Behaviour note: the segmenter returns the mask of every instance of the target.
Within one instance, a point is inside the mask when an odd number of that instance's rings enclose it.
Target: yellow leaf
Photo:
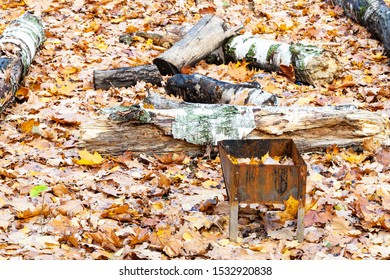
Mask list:
[[[267,161],[265,160],[270,157],[269,154],[269,152],[268,152],[263,156],[261,158],[261,162],[265,163],[263,162]]]
[[[209,179],[211,180],[207,180],[202,183],[202,186],[205,188],[214,188],[219,185],[218,184],[216,181]]]
[[[79,67],[72,66],[69,66],[65,67],[61,70],[62,74],[67,75],[74,74],[80,71],[82,69]]]
[[[222,239],[217,242],[219,245],[224,247],[228,245],[229,243],[230,245],[230,240],[228,239]]]
[[[119,23],[123,21],[126,17],[125,15],[123,16],[118,18],[112,19],[111,18],[111,23]]]
[[[157,203],[153,203],[152,206],[155,210],[161,210],[164,206],[162,202],[155,202]]]
[[[188,240],[192,240],[193,238],[193,237],[190,233],[186,232],[184,234],[183,232],[182,238],[187,241]]]
[[[298,211],[299,201],[294,198],[294,197],[290,195],[289,199],[286,201],[285,202],[285,210],[281,213],[279,213],[279,216],[282,222],[286,221],[287,220],[294,219],[296,216]]]
[[[373,82],[373,80],[372,76],[368,75],[364,76],[362,80],[364,81],[362,82],[368,83],[369,83],[369,84]]]
[[[153,40],[149,38],[146,42],[146,46],[152,46],[153,44]]]
[[[233,164],[239,164],[237,158],[233,157],[234,156],[229,155],[229,158]]]
[[[27,133],[31,132],[34,126],[38,126],[39,124],[39,122],[33,119],[31,119],[27,121],[22,123],[20,126],[20,127],[22,131],[22,132]]]
[[[101,52],[105,52],[107,50],[108,46],[109,45],[105,44],[106,43],[102,41],[96,44],[96,48],[100,50]]]
[[[341,156],[342,158],[347,161],[354,164],[359,164],[363,162],[366,159],[367,155],[363,153],[364,154],[358,154],[351,152],[347,152],[344,154],[345,153],[341,154]]]
[[[250,160],[249,164],[259,164],[258,160],[256,159],[252,156],[252,158]]]
[[[74,160],[77,164],[82,165],[97,165],[103,163],[103,161],[104,161],[102,157],[99,153],[95,151],[94,154],[89,153],[85,148],[84,150],[80,151],[79,152],[80,159],[78,160]]]

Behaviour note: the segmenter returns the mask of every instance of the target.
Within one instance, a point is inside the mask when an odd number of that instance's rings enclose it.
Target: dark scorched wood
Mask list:
[[[255,82],[249,83],[234,84],[217,80],[203,75],[197,74],[188,75],[182,74],[177,74],[167,80],[165,87],[166,92],[177,97],[182,97],[184,101],[195,103],[206,103],[213,104],[217,103],[245,105],[249,104],[254,105],[277,105],[277,97],[274,95],[264,91],[260,88],[260,84]]]
[[[153,85],[161,86],[162,77],[161,76],[158,69],[155,65],[140,65],[142,66],[130,67],[126,67],[114,69],[106,70],[93,70],[93,81],[95,89],[102,89],[106,90],[112,87],[127,87],[134,86],[139,81],[144,81]]]

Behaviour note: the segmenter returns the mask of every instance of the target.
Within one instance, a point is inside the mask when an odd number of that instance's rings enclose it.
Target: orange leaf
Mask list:
[[[22,123],[20,126],[20,127],[22,131],[22,132],[27,133],[31,132],[31,130],[32,130],[34,126],[38,126],[40,123],[37,121],[33,119],[31,119],[27,121]]]

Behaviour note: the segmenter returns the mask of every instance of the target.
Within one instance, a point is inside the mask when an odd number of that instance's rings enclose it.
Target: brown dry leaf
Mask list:
[[[163,250],[169,257],[175,257],[179,256],[182,248],[183,248],[183,242],[175,238],[171,238],[164,247]]]
[[[54,195],[58,197],[62,197],[70,193],[68,189],[64,184],[60,183],[61,184],[57,184],[52,187],[52,191]]]
[[[140,213],[137,211],[133,209],[127,204],[120,205],[114,204],[112,204],[109,208],[104,211],[101,215],[102,218],[109,218],[120,221],[125,222],[133,222],[140,217]]]
[[[151,245],[156,248],[161,250],[167,245],[170,240],[172,235],[172,231],[170,227],[164,227],[166,228],[161,228],[151,234],[150,239]]]
[[[294,67],[291,65],[285,66],[287,65],[279,65],[280,68],[283,73],[286,77],[292,81],[295,81],[295,76]]]
[[[20,101],[24,101],[28,100],[29,96],[29,89],[25,87],[20,87],[15,93],[15,97]]]
[[[167,189],[171,184],[171,180],[166,177],[163,173],[160,173],[158,179],[158,186],[163,189]]]
[[[61,201],[60,205],[57,209],[62,215],[72,217],[83,212],[84,208],[80,200],[67,200],[65,201]]]
[[[18,177],[19,174],[14,170],[10,170],[6,169],[0,167],[0,176],[2,176],[8,178],[14,179]]]
[[[317,223],[321,223],[322,220],[319,218],[318,213],[316,210],[309,210],[305,215],[304,219],[304,223],[305,227],[308,227],[313,225]]]
[[[17,211],[17,213],[16,214],[19,219],[26,219],[41,215],[45,217],[49,215],[51,212],[49,207],[46,203],[45,205],[38,205],[34,208],[30,209],[30,208],[26,210],[22,211]]]
[[[0,209],[0,229],[4,231],[8,230],[8,227],[13,219],[14,219],[14,215],[12,214],[10,209]]]
[[[138,244],[142,244],[144,242],[148,241],[150,237],[149,229],[143,228],[138,227],[134,229],[134,231],[135,235],[130,236],[129,239],[129,245],[134,246]]]
[[[211,7],[206,7],[199,9],[199,13],[203,15],[208,14],[213,14],[217,11],[216,10],[214,7],[210,6]]]
[[[213,199],[209,199],[205,201],[200,204],[196,205],[194,208],[199,211],[202,212],[212,212],[217,204],[218,204],[219,200],[217,196],[216,195]]]
[[[293,229],[287,228],[281,228],[283,229],[272,231],[274,230],[268,230],[267,233],[270,238],[282,240],[293,240],[295,233],[291,230]]]
[[[349,221],[347,221],[344,217],[340,217],[336,216],[332,218],[331,223],[332,226],[334,230],[341,231],[348,231],[352,229],[352,228]]]
[[[192,238],[194,239],[186,240],[184,241],[183,246],[183,250],[189,255],[204,255],[207,251],[209,244],[209,243],[204,240],[196,238]]]
[[[51,119],[55,122],[59,124],[71,126],[78,126],[82,123],[76,119],[76,115],[74,114],[62,114],[64,115],[60,115],[52,116]]]
[[[105,249],[116,251],[118,247],[122,247],[122,242],[112,229],[109,229],[105,232],[98,231],[96,232],[90,232],[86,234],[90,237],[97,243]]]

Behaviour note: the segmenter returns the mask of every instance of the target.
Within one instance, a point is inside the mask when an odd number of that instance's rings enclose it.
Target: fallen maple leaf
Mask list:
[[[35,127],[39,126],[40,123],[37,121],[33,119],[31,119],[25,122],[21,123],[20,128],[23,131],[21,132],[27,133],[31,132],[33,129],[35,125]]]
[[[77,159],[73,159],[74,162],[80,165],[98,165],[103,163],[104,161],[104,160],[101,155],[97,152],[95,150],[94,154],[89,153],[85,148],[84,150],[80,151],[78,151],[80,158],[81,159],[75,160]]]

